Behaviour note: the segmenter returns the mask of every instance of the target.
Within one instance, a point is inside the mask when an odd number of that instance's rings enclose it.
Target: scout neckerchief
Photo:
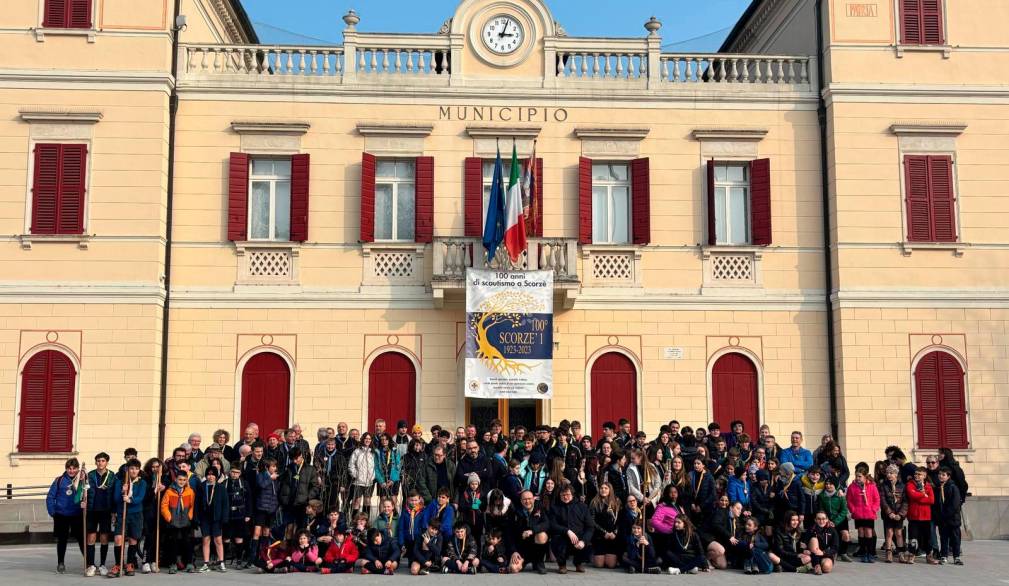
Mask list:
[[[387,448],[383,448],[385,451],[385,462],[383,472],[384,470],[385,481],[390,481],[392,462],[392,451],[391,447]]]
[[[210,485],[210,490],[207,494],[207,504],[208,508],[212,504],[216,487],[216,482]]]
[[[464,559],[464,549],[466,545],[467,538],[464,537],[460,543],[459,539],[455,537],[455,543],[457,551],[457,554],[460,559]]]
[[[946,482],[942,482],[939,486],[939,490],[940,502],[941,505],[944,505],[945,496],[945,492],[944,488],[946,484]]]
[[[114,475],[110,472],[107,468],[103,476],[99,476],[99,474],[97,470],[94,471],[96,480],[100,483],[95,487],[97,491],[98,490],[103,490],[107,489],[109,480]]]
[[[294,474],[293,479],[296,483],[301,480],[300,479],[300,473],[304,465],[304,459],[301,464],[297,464],[297,469]]]
[[[409,534],[414,536],[415,517],[423,511],[423,506],[419,503],[408,510],[410,517],[410,527]]]

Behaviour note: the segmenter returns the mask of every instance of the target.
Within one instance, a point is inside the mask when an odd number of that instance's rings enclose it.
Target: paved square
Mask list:
[[[768,576],[747,576],[738,571],[720,571],[692,576],[670,576],[628,575],[620,571],[589,570],[585,575],[570,574],[563,576],[553,573],[543,577],[530,572],[519,576],[481,575],[475,579],[469,576],[437,575],[415,578],[401,572],[395,579],[418,580],[448,584],[473,584],[476,580],[483,586],[502,586],[534,583],[551,585],[608,584],[620,581],[630,586],[644,586],[674,582],[708,584],[722,586],[734,584],[843,584],[847,586],[858,584],[877,586],[913,584],[917,586],[954,584],[975,586],[1009,584],[1009,541],[978,541],[964,543],[966,567],[887,564],[840,564],[837,573],[820,577],[792,574],[775,574]],[[63,576],[55,575],[55,546],[12,546],[0,548],[0,572],[4,584],[74,584],[85,580],[80,572],[81,558],[68,552],[68,573]],[[266,575],[250,571],[230,571],[224,574],[139,575],[118,580],[148,584],[319,584],[335,580],[365,586],[373,584],[389,584],[392,579],[382,576],[325,576],[314,574]],[[96,582],[104,579],[97,577],[87,581]]]

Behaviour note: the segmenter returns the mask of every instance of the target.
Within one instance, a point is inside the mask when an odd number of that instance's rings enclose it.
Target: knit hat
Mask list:
[[[756,477],[757,481],[761,481],[768,480],[771,478],[766,470],[758,470],[756,473]]]
[[[794,474],[795,472],[794,464],[790,462],[786,462],[780,465],[781,470],[790,475]]]
[[[413,434],[414,433],[423,433],[423,427],[419,424],[415,424],[412,429]]]
[[[222,446],[216,443],[214,443],[207,447],[207,452],[213,451],[217,451],[219,452],[223,450]]]
[[[470,484],[475,483],[479,485],[481,481],[479,475],[475,473],[472,473],[467,476],[467,484]]]
[[[281,441],[281,439],[279,435],[275,433],[271,433],[267,436],[267,440],[272,439],[276,439],[279,441]]]
[[[886,467],[886,474],[899,474],[899,470],[897,466],[893,464],[890,465]]]
[[[397,429],[407,428],[408,426],[408,422],[404,419],[402,419],[397,422]]]

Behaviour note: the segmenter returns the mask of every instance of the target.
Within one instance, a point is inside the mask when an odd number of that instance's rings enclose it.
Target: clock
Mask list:
[[[525,39],[524,29],[517,19],[511,16],[502,14],[492,18],[485,24],[481,35],[484,45],[495,54],[508,55],[513,53],[522,46]]]

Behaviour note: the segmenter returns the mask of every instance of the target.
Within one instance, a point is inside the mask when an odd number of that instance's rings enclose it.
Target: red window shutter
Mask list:
[[[42,352],[32,357],[25,366],[22,375],[22,382],[19,419],[19,433],[18,452],[41,452],[45,450],[46,414],[46,394],[48,374],[48,352]]]
[[[543,171],[544,165],[543,158],[536,158],[535,177],[533,212],[533,229],[531,233],[532,237],[542,237],[544,228],[543,225],[543,212],[544,200],[543,196],[544,190],[544,178]]]
[[[464,164],[464,236],[472,238],[478,238],[482,236],[483,228],[483,159],[478,157],[467,157]]]
[[[578,192],[579,198],[579,244],[592,244],[593,227],[592,224],[592,173],[593,159],[585,157],[580,157],[579,162]]]
[[[920,360],[915,373],[918,433],[918,448],[933,449],[940,447],[942,439],[942,424],[940,414],[939,352],[932,352]]]
[[[249,155],[241,153],[231,153],[229,167],[228,231],[228,240],[240,242],[247,240],[248,204],[249,178],[249,168],[250,160]]]
[[[63,354],[53,351],[51,351],[48,402],[47,443],[46,450],[50,452],[69,452],[72,448],[72,437],[74,410],[74,384],[75,374],[73,366],[69,359]]]
[[[67,16],[68,28],[79,28],[88,29],[92,27],[92,6],[93,0],[69,0],[69,11]]]
[[[68,357],[58,351],[46,350],[35,355],[27,363],[22,374],[21,406],[20,411],[18,452],[67,452],[72,450],[72,439],[74,408],[74,391],[76,372]]]
[[[901,38],[903,44],[914,45],[919,45],[923,43],[922,32],[922,0],[901,0],[900,7]]]
[[[955,207],[955,200],[953,184],[952,156],[928,156],[929,196],[931,204],[931,223],[932,239],[936,242],[957,242]]]
[[[920,0],[921,4],[921,43],[927,45],[940,45],[944,44],[944,31],[942,9],[942,0]]]
[[[374,242],[375,204],[376,176],[376,157],[369,153],[362,153],[361,187],[360,216],[360,242],[365,243]]]
[[[752,239],[754,245],[763,246],[772,245],[771,177],[770,168],[770,159],[759,159],[750,162],[750,170],[751,200],[750,204]]]
[[[82,144],[61,145],[62,149],[60,167],[61,169],[59,187],[58,217],[57,234],[83,234],[83,229],[86,177],[86,167],[87,147]]]
[[[434,158],[429,156],[416,157],[415,164],[415,242],[420,243],[433,243],[434,201]]]
[[[928,156],[905,155],[905,173],[906,209],[908,229],[908,241],[915,242],[927,242],[932,241],[932,227],[931,208],[929,199]]]
[[[713,246],[717,244],[716,214],[715,193],[715,168],[717,164],[715,160],[708,160],[706,172],[707,186],[707,238],[708,244]]]
[[[939,381],[941,389],[941,417],[943,421],[942,432],[942,447],[948,447],[952,449],[968,449],[968,439],[966,417],[967,413],[964,385],[964,373],[959,364],[949,353],[939,352]]]
[[[310,154],[305,154],[292,155],[291,164],[291,203],[290,211],[291,215],[290,238],[292,242],[304,242],[308,240],[309,207],[310,191]]]
[[[34,170],[32,194],[32,209],[31,234],[57,234],[57,218],[59,206],[59,180],[61,172],[60,156],[61,152],[61,145],[53,144],[36,144],[34,152]]]
[[[43,27],[48,28],[66,28],[68,25],[67,15],[68,7],[68,0],[46,0],[45,4],[43,22]]]
[[[646,158],[639,158],[631,162],[632,199],[631,204],[632,228],[632,242],[637,245],[646,245],[650,243],[650,160]]]

